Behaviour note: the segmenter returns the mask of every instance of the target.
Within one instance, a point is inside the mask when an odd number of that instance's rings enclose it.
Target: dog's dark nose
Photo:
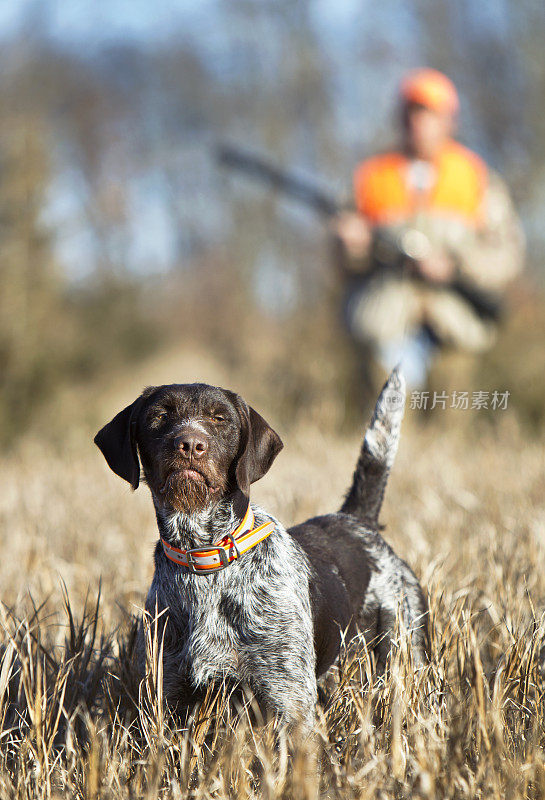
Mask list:
[[[200,458],[205,454],[208,449],[208,444],[205,438],[194,433],[185,433],[176,438],[176,446],[184,456],[196,459]]]

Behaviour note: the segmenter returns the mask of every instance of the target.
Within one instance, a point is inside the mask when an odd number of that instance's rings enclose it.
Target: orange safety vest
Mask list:
[[[404,154],[395,152],[379,155],[360,164],[355,171],[354,188],[356,207],[372,224],[380,225],[401,222],[409,218],[418,211],[460,218],[472,227],[478,227],[482,221],[483,199],[487,184],[488,172],[486,165],[479,156],[455,141],[450,141],[439,154],[435,164],[435,183],[425,195],[411,190],[407,180],[409,160]]]

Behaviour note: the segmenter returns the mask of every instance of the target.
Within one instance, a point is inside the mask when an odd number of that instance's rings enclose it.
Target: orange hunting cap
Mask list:
[[[459,99],[457,91],[452,81],[444,74],[436,70],[428,68],[422,68],[410,72],[402,81],[400,91],[401,98],[406,103],[416,103],[437,111],[456,114],[459,108]]]

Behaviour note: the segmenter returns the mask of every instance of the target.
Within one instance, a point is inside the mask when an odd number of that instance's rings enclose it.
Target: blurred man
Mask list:
[[[507,190],[499,176],[491,172],[481,158],[454,140],[459,101],[455,85],[444,75],[432,69],[422,69],[409,73],[401,85],[402,146],[398,151],[381,154],[359,164],[354,173],[354,210],[338,216],[334,229],[341,243],[349,288],[346,310],[348,327],[355,339],[368,344],[387,371],[401,360],[409,383],[415,388],[424,385],[432,356],[439,346],[452,346],[476,353],[486,350],[494,340],[499,307],[507,284],[521,271],[523,259],[523,236]]]

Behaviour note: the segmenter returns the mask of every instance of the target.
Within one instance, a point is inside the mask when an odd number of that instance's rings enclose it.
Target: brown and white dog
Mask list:
[[[277,433],[241,397],[227,390],[202,384],[173,384],[148,389],[96,434],[95,440],[113,471],[137,489],[142,471],[153,498],[160,537],[155,550],[155,572],[145,605],[150,616],[162,611],[164,697],[172,708],[190,709],[212,682],[220,681],[249,686],[263,706],[288,723],[312,724],[317,693],[317,677],[325,673],[338,656],[342,635],[363,634],[380,667],[386,662],[398,614],[411,634],[416,661],[423,662],[426,656],[427,605],[418,581],[406,563],[396,556],[379,533],[378,517],[387,479],[397,448],[405,396],[403,379],[395,370],[383,389],[365,437],[351,488],[339,512],[312,519],[288,530],[264,510],[250,503],[250,486],[267,472],[283,445]]]

